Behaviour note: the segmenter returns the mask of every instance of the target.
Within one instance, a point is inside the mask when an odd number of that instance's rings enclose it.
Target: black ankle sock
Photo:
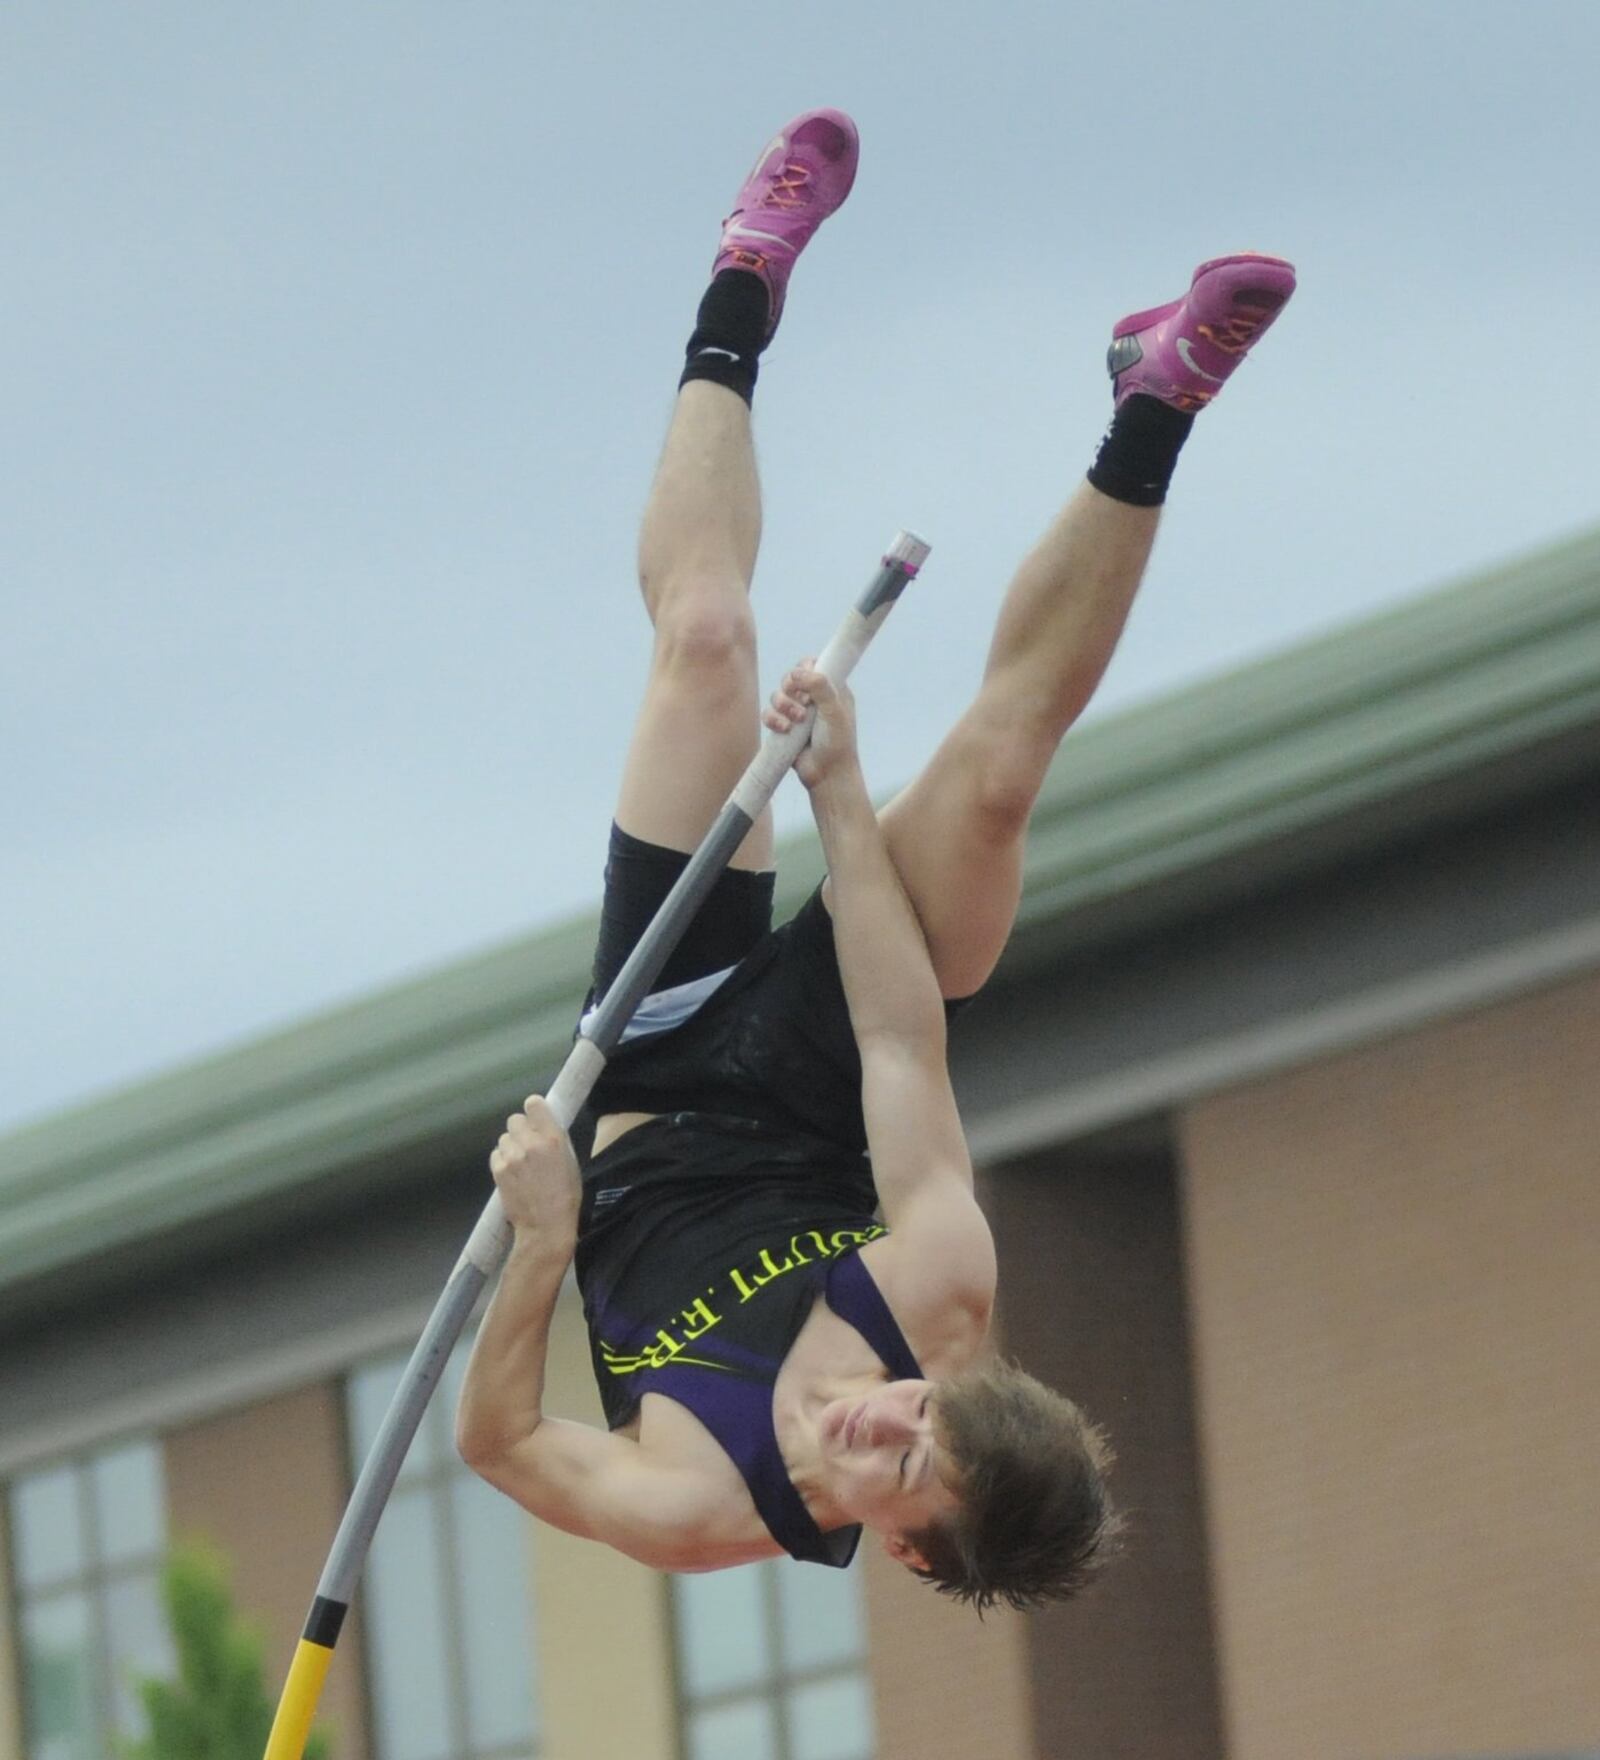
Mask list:
[[[769,311],[769,295],[766,285],[754,272],[728,268],[715,276],[700,303],[695,327],[686,349],[687,360],[679,385],[695,380],[709,380],[735,391],[747,404],[752,402],[760,355],[765,345]]]
[[[1177,410],[1153,397],[1135,393],[1118,408],[1087,476],[1089,483],[1109,497],[1136,506],[1158,506],[1164,502],[1179,453],[1193,424],[1194,414]]]

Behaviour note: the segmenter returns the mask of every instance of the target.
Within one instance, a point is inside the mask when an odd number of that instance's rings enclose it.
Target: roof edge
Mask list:
[[[1600,528],[1365,620],[1078,729],[1067,739],[1039,804],[1026,868],[1022,927],[1060,922],[1098,902],[1160,882],[1171,886],[1217,862],[1600,721]],[[292,1027],[0,1137],[0,1287],[261,1197],[307,1185],[337,1168],[478,1115],[561,1061],[586,984],[597,917],[591,912],[328,1011]],[[816,837],[809,833],[784,841],[780,901],[797,904],[822,872]]]

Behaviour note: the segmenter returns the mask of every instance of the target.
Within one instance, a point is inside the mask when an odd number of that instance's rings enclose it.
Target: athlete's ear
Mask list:
[[[929,1568],[926,1558],[910,1539],[900,1534],[889,1534],[882,1537],[883,1546],[888,1555],[898,1563],[917,1570],[925,1570]]]

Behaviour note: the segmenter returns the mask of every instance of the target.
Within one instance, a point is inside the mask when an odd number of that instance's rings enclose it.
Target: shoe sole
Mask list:
[[[1293,291],[1293,265],[1286,260],[1255,253],[1238,253],[1205,261],[1194,272],[1188,292],[1178,300],[1125,317],[1113,327],[1113,341],[1146,329],[1163,321],[1183,305],[1202,278],[1216,270],[1234,266],[1250,265],[1289,271],[1292,283],[1287,291],[1276,288],[1265,288],[1258,291],[1275,296],[1274,310],[1281,306]]]

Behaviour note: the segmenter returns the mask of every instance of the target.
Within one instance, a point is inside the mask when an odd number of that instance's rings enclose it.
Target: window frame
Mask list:
[[[856,1590],[862,1628],[862,1643],[851,1659],[791,1667],[784,1658],[784,1617],[780,1573],[784,1569],[824,1569],[785,1558],[774,1558],[737,1568],[761,1573],[759,1601],[763,1617],[765,1666],[760,1678],[738,1686],[697,1693],[689,1688],[686,1677],[685,1623],[680,1611],[680,1596],[689,1592],[680,1586],[692,1578],[674,1573],[670,1580],[669,1611],[678,1750],[685,1760],[692,1755],[692,1724],[696,1715],[754,1701],[770,1707],[775,1735],[773,1760],[794,1760],[789,1721],[790,1703],[796,1692],[807,1687],[841,1681],[860,1682],[872,1703],[869,1644],[860,1576],[852,1566],[846,1573]],[[876,1756],[879,1741],[874,1711],[873,1727],[869,1730],[867,1756]]]
[[[161,1575],[170,1549],[164,1454],[159,1436],[141,1430],[30,1465],[7,1476],[0,1502],[0,1519],[4,1524],[5,1588],[16,1695],[15,1726],[21,1760],[36,1760],[40,1735],[36,1727],[35,1693],[27,1636],[30,1612],[41,1604],[78,1598],[87,1604],[87,1647],[91,1728],[87,1731],[98,1753],[111,1753],[115,1744],[136,1734],[117,1726],[120,1692],[110,1626],[110,1592],[128,1582],[147,1581],[160,1601]],[[157,1468],[159,1530],[156,1547],[108,1563],[93,1475],[97,1461],[142,1446],[149,1449]],[[20,1486],[59,1471],[70,1474],[83,1557],[74,1571],[27,1586],[21,1576],[24,1545],[15,1507]],[[163,1640],[173,1662],[171,1630],[163,1623]]]
[[[437,1548],[445,1636],[443,1667],[448,1704],[446,1722],[452,1760],[539,1760],[546,1747],[535,1643],[527,1644],[530,1733],[516,1742],[486,1746],[474,1744],[470,1728],[472,1705],[463,1614],[469,1592],[452,1487],[476,1478],[439,1430],[445,1424],[443,1395],[454,1383],[453,1371],[463,1370],[475,1336],[475,1328],[457,1342],[418,1431],[429,1432],[429,1457],[419,1462],[415,1438],[387,1501],[386,1509],[405,1499],[424,1500],[430,1530]],[[388,1351],[348,1365],[341,1378],[341,1407],[346,1436],[346,1458],[353,1483],[364,1462],[358,1456],[354,1387],[359,1376],[384,1372],[409,1359],[409,1350]],[[381,1747],[385,1723],[379,1702],[384,1666],[377,1654],[373,1621],[360,1621],[361,1665],[369,1738],[375,1760],[388,1760]],[[531,1641],[538,1613],[530,1573],[525,1568],[522,1578]],[[372,1544],[379,1544],[381,1525]]]

